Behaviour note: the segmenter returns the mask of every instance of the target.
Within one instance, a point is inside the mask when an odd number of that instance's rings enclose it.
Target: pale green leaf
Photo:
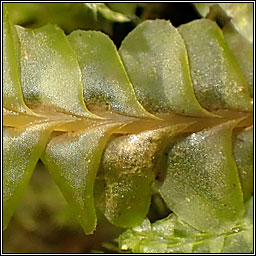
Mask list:
[[[152,191],[151,187],[156,175],[158,175],[165,167],[163,164],[165,155],[164,151],[171,137],[186,127],[186,125],[172,126],[142,132],[134,135],[120,136],[111,140],[106,147],[102,159],[100,169],[100,174],[104,177],[105,183],[103,192],[104,196],[101,195],[100,201],[103,197],[105,202],[99,202],[103,205],[101,208],[108,220],[115,225],[123,227],[132,227],[139,224],[145,217],[149,209]]]
[[[25,113],[32,113],[27,107],[24,102],[21,90],[19,68],[19,44],[16,31],[13,25],[10,23],[6,9],[7,8],[3,8],[3,89],[3,107],[7,108],[7,109]]]
[[[145,111],[136,98],[133,88],[129,80],[118,53],[115,46],[108,36],[100,32],[92,31],[76,31],[67,37],[71,45],[76,52],[81,70],[82,74],[82,79],[84,90],[84,98],[87,105],[96,107],[100,107],[104,109],[113,110],[123,114],[140,117],[151,117],[151,115]]]
[[[254,201],[252,195],[249,200],[247,202],[245,206],[246,210],[244,217],[237,226],[237,227],[233,229],[233,232],[229,233],[226,237],[223,250],[222,249],[222,253],[252,253],[253,251],[254,244],[253,243],[254,227],[253,223],[254,219]]]
[[[253,128],[252,126],[241,130],[235,131],[233,137],[233,154],[236,162],[237,168],[239,175],[243,192],[245,202],[249,199],[253,192]]]
[[[118,239],[120,249],[125,250],[130,250],[134,253],[252,253],[253,249],[253,199],[252,196],[246,207],[247,211],[243,217],[239,220],[239,224],[233,229],[225,233],[218,234],[210,233],[205,233],[198,231],[179,219],[175,214],[170,214],[168,217],[151,224],[147,218],[138,226],[128,230],[121,234]]]
[[[238,64],[232,55],[226,43],[222,32],[215,22],[205,19],[200,19],[178,27],[181,34],[185,41],[188,53],[192,80],[196,96],[202,106],[209,110],[228,109],[239,111],[252,111],[253,107],[252,101],[249,94],[247,81],[240,69]]]
[[[219,3],[219,4],[225,11],[227,15],[227,16],[231,17],[231,21],[234,26],[238,32],[242,34],[248,41],[252,43],[253,41],[253,3]]]
[[[233,26],[230,22],[224,26],[223,29],[223,33],[228,46],[232,53],[235,57],[237,61],[240,68],[247,80],[251,97],[253,97],[253,43],[248,41],[245,37],[243,37]]]
[[[34,168],[42,153],[50,133],[52,124],[46,123],[35,124],[28,127],[20,128],[4,128],[3,133],[3,228],[5,229],[16,208],[16,207],[24,193],[26,187],[33,172]]]
[[[234,148],[232,156],[232,131],[235,126],[245,127],[251,124],[252,113],[244,113],[247,117],[242,124],[235,120],[244,114],[239,111],[252,111],[252,102],[247,87],[246,79],[251,80],[250,67],[244,59],[247,53],[235,54],[235,45],[225,31],[228,47],[218,26],[210,20],[195,21],[184,26],[191,35],[191,40],[184,40],[181,34],[167,21],[146,21],[129,34],[119,49],[125,64],[123,64],[114,45],[108,37],[99,32],[91,31],[77,31],[66,37],[63,31],[54,24],[37,29],[28,29],[11,26],[5,14],[4,60],[7,64],[4,70],[5,97],[4,126],[11,126],[16,128],[5,128],[4,163],[4,222],[6,226],[31,175],[33,167],[41,154],[51,129],[52,121],[65,122],[57,125],[42,159],[67,200],[86,234],[90,234],[95,230],[97,221],[94,203],[100,208],[110,222],[120,227],[133,227],[144,219],[149,209],[151,194],[159,189],[169,209],[174,212],[168,219],[151,225],[149,221],[144,221],[141,226],[128,230],[122,248],[131,249],[136,252],[195,253],[211,252],[220,253],[225,247],[227,251],[251,251],[252,225],[249,215],[240,222],[244,209],[242,188],[246,201],[252,193],[252,128],[235,132],[233,139]],[[48,5],[55,8],[62,6],[62,13],[72,6],[82,6],[100,19],[105,15],[109,20],[117,18],[104,4],[82,4]],[[43,115],[38,116],[21,113],[20,106],[26,106],[22,98],[32,110]],[[225,117],[221,119],[206,111],[203,107],[213,111],[219,108]],[[200,86],[194,76],[195,70],[203,73]],[[48,124],[45,133],[32,128]],[[162,120],[148,113],[145,109],[154,114],[158,114]],[[169,154],[165,154],[166,146],[170,143]],[[180,138],[172,137],[182,130]],[[184,130],[192,120],[194,125]],[[189,29],[198,23],[199,27]],[[66,19],[72,22],[67,14]],[[201,102],[200,95],[205,97]],[[21,128],[25,123],[29,126]],[[233,52],[233,57],[228,48]]]
[[[63,31],[55,25],[48,25],[41,28],[32,30],[16,26],[21,46],[21,76],[22,90],[25,101],[29,107],[52,108],[50,109],[61,111],[75,115],[95,118],[96,117],[87,110],[83,100],[83,89],[81,79],[81,74],[75,52],[71,47]]]
[[[253,249],[253,243],[252,245],[253,238],[253,234],[252,230],[246,230],[244,231],[240,231],[239,233],[235,233],[227,237],[225,241],[224,248],[222,252],[223,253],[237,253],[235,254],[242,253],[252,253]]]
[[[70,206],[75,216],[84,230],[86,234],[91,234],[95,230],[97,220],[95,211],[93,194],[94,184],[100,162],[102,152],[109,137],[120,124],[111,123],[104,126],[101,126],[84,131],[64,134],[53,138],[48,144],[42,159]]]
[[[230,121],[208,129],[183,137],[172,143],[169,151],[166,177],[160,189],[160,192],[168,207],[183,220],[195,228],[202,231],[219,233],[227,231],[234,226],[235,221],[241,217],[244,209],[243,204],[243,197],[240,183],[235,162],[232,155],[232,145],[231,140],[233,127],[236,125],[236,121]]]
[[[123,41],[119,51],[130,79],[134,87],[135,92],[138,99],[148,112],[163,114],[173,112],[179,114],[194,116],[209,116],[211,115],[200,106],[195,97],[189,72],[188,58],[184,42],[178,31],[167,21],[159,20],[153,21],[145,21],[135,28]]]
[[[239,33],[250,42],[252,43],[253,39],[253,3],[196,3],[194,4],[201,15],[205,17],[206,16],[210,18],[217,19],[223,26],[230,20],[232,24]]]
[[[252,43],[253,35],[253,4],[251,3],[195,3],[196,7],[200,13],[205,17],[207,13],[207,18],[215,20],[222,28],[225,39],[232,53],[235,57],[242,71],[248,82],[251,98],[253,95],[253,41]]]

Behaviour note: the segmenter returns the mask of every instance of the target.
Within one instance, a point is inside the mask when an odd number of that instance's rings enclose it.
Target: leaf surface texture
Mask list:
[[[3,81],[4,95],[4,226],[6,227],[31,176],[37,161],[41,158],[69,204],[86,234],[93,233],[97,225],[96,207],[100,210],[110,222],[117,226],[131,228],[141,223],[149,212],[152,193],[160,193],[168,208],[175,213],[167,220],[169,231],[157,221],[154,227],[146,221],[136,231],[154,237],[156,232],[163,232],[169,238],[157,244],[156,240],[140,240],[134,241],[120,247],[140,252],[209,252],[234,251],[240,243],[248,247],[244,251],[250,250],[251,231],[249,226],[239,232],[227,233],[241,224],[241,220],[252,193],[252,101],[248,88],[250,66],[241,61],[242,57],[231,53],[236,47],[212,20],[201,19],[174,29],[171,23],[163,20],[147,21],[140,24],[126,37],[118,51],[111,40],[101,32],[78,30],[67,36],[57,25],[47,25],[33,30],[12,25],[4,12],[4,77]],[[111,14],[101,6],[106,17]]]

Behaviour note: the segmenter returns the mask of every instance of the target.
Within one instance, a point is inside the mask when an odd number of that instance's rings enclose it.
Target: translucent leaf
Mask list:
[[[249,200],[245,203],[245,207],[246,211],[245,210],[244,218],[242,223],[246,224],[244,225],[249,225],[249,226],[253,224],[254,218],[253,220],[254,216],[254,199],[252,195]]]
[[[163,165],[164,151],[170,138],[183,129],[186,125],[167,127],[142,132],[138,134],[118,137],[111,140],[108,144],[104,152],[100,168],[101,176],[105,178],[104,195],[105,202],[102,210],[109,221],[115,225],[123,227],[132,227],[139,224],[145,217],[149,209],[152,191],[151,186],[157,174],[166,166]]]
[[[247,80],[251,97],[253,97],[253,45],[252,41],[253,33],[253,3],[207,3],[195,3],[196,6],[200,13],[205,17],[208,12],[207,18],[214,20],[222,27],[223,33],[228,46],[232,53],[238,61],[239,66]]]
[[[200,106],[195,97],[189,72],[188,58],[183,39],[178,32],[169,22],[162,20],[156,20],[154,21],[145,21],[135,28],[123,41],[119,51],[127,71],[129,77],[134,87],[135,92],[138,99],[145,108],[152,113],[168,113],[172,112],[192,116],[207,116],[211,115]]]
[[[26,106],[24,102],[21,90],[19,71],[18,59],[19,49],[19,45],[16,31],[13,25],[9,21],[7,12],[5,7],[3,9],[3,106],[8,109],[20,112],[31,113],[31,112]]]
[[[229,230],[242,215],[243,211],[243,197],[240,183],[235,162],[232,155],[232,146],[231,142],[232,130],[236,123],[235,121],[230,121],[214,127],[210,129],[201,131],[179,139],[173,143],[169,151],[166,177],[160,189],[160,193],[170,209],[183,220],[197,229],[202,231],[219,233]]]
[[[70,205],[75,215],[86,234],[90,234],[95,230],[97,221],[95,212],[93,195],[94,183],[101,157],[102,152],[111,133],[121,125],[112,123],[90,129],[87,131],[65,133],[52,139],[48,144],[42,159],[67,201]]]
[[[84,98],[87,105],[96,107],[95,106],[116,111],[128,115],[140,117],[151,117],[151,115],[145,111],[136,98],[133,88],[129,80],[118,53],[115,46],[108,36],[100,32],[92,31],[76,31],[68,36],[71,45],[76,52],[82,73],[82,80],[84,88]]]
[[[253,3],[219,3],[219,4],[225,11],[227,15],[227,16],[231,17],[231,21],[239,33],[241,33],[246,39],[252,43],[253,41]]]
[[[75,53],[70,46],[66,37],[61,29],[54,25],[48,25],[38,29],[25,29],[16,25],[21,46],[21,77],[23,96],[28,106],[41,108],[46,107],[72,114],[89,117],[96,117],[87,110],[83,100],[83,95],[81,78],[81,74]]]
[[[253,250],[253,246],[251,242],[252,240],[253,242],[253,231],[252,233],[250,229],[249,231],[242,231],[237,234],[233,234],[228,237],[225,241],[224,248],[222,252],[223,253],[251,253]]]
[[[172,214],[166,218],[151,224],[147,218],[138,226],[132,229],[129,229],[122,234],[119,238],[119,247],[124,250],[131,249],[133,253],[192,253],[193,245],[200,235],[201,234],[181,221],[173,214]],[[179,236],[179,230],[181,228],[189,230],[190,236]],[[176,230],[177,225],[178,229]]]
[[[247,80],[251,97],[253,97],[253,44],[250,42],[244,37],[236,30],[235,29],[231,23],[229,23],[224,26],[223,31],[224,36],[228,46],[232,53],[235,57],[243,73]]]
[[[196,96],[201,105],[210,111],[218,109],[228,109],[240,111],[252,111],[252,102],[248,90],[248,84],[239,67],[236,61],[230,52],[228,47],[224,39],[222,32],[215,22],[205,19],[200,19],[178,27],[181,34],[185,41],[188,52],[191,72],[192,81],[194,86]]]
[[[239,224],[237,224],[236,228],[225,233],[222,233],[218,235],[213,233],[205,233],[198,231],[179,219],[175,214],[170,214],[168,217],[151,224],[147,218],[138,226],[128,230],[121,234],[118,239],[120,249],[125,250],[130,250],[134,253],[251,253],[253,250],[253,220],[252,216],[248,218],[248,213],[253,213],[253,199],[252,197],[246,207],[247,211],[243,218],[239,220]]]
[[[43,151],[51,130],[51,124],[47,123],[43,123],[41,124],[36,124],[26,127],[20,129],[16,128],[4,128],[3,131],[3,229],[7,227],[8,223],[14,212],[16,207],[20,200],[28,183],[37,162]]]
[[[211,237],[211,239],[199,241],[194,244],[192,253],[221,253],[224,243],[224,236],[220,236],[218,237]]]
[[[246,204],[246,210],[245,217],[241,220],[241,224],[236,227],[237,228],[233,229],[233,232],[228,235],[225,240],[224,247],[222,251],[222,253],[252,253],[254,244],[253,243],[254,227],[253,222],[254,214],[253,199],[252,195]]]
[[[65,122],[54,127],[55,132],[42,158],[69,203],[86,234],[91,234],[96,226],[95,202],[114,225],[129,227],[139,224],[145,216],[149,208],[151,193],[159,188],[170,209],[180,216],[172,214],[166,225],[164,220],[151,225],[149,221],[145,221],[138,227],[127,231],[123,248],[131,248],[136,252],[194,253],[221,252],[224,246],[227,251],[251,251],[252,212],[241,222],[243,210],[243,197],[239,176],[244,190],[248,188],[247,201],[251,192],[251,134],[235,133],[233,139],[234,150],[232,156],[232,130],[239,122],[223,123],[227,120],[242,116],[244,111],[252,110],[251,100],[246,88],[246,81],[241,72],[247,77],[248,67],[244,58],[247,54],[236,55],[229,40],[228,46],[240,63],[235,63],[216,24],[211,42],[204,34],[207,29],[196,31],[199,48],[205,49],[205,45],[217,41],[217,45],[209,47],[212,52],[206,52],[204,60],[200,63],[199,68],[212,66],[208,75],[213,79],[213,94],[202,91],[207,96],[206,103],[215,111],[215,105],[236,111],[219,111],[226,117],[218,118],[201,107],[195,95],[190,74],[191,69],[185,43],[179,31],[166,21],[147,21],[136,28],[125,40],[120,51],[123,55],[129,74],[127,74],[113,43],[101,33],[91,31],[74,33],[67,38],[62,30],[53,25],[34,30],[17,27],[19,39],[14,28],[9,24],[5,17],[5,34],[4,43],[6,60],[5,82],[10,88],[6,90],[6,96],[14,88],[18,98],[16,107],[16,98],[6,100],[4,125],[16,127],[5,129],[5,141],[13,140],[13,153],[8,153],[9,144],[4,145],[5,163],[4,193],[6,200],[4,207],[5,228],[31,174],[32,168],[42,151],[47,139],[36,130],[25,138],[24,124],[32,125],[29,129],[52,121]],[[46,10],[47,15],[55,14],[53,9],[60,7],[61,16],[71,8],[84,6],[89,15],[96,14],[99,19],[109,15],[109,9],[104,9],[105,4],[82,4],[42,4],[39,11],[27,17],[37,17]],[[22,97],[35,112],[44,114],[36,117],[17,108],[24,104]],[[215,77],[228,84],[224,91],[225,97],[216,89]],[[247,118],[239,127],[251,125],[252,113],[245,113]],[[72,29],[73,24],[71,11],[64,18],[69,21],[66,28]],[[153,114],[160,114],[163,120],[158,119],[144,110],[142,105]],[[110,118],[97,121],[95,113]],[[165,153],[166,145],[171,141],[169,156]],[[42,15],[42,21],[54,21],[54,17],[49,18]],[[171,136],[181,131],[182,135],[177,140]],[[83,25],[89,21],[78,14]],[[189,129],[182,130],[191,121],[195,121]],[[215,66],[214,53],[221,65]],[[63,24],[63,16],[60,20],[56,15],[56,20]],[[14,164],[20,160],[19,168]],[[129,79],[136,83],[134,88]],[[18,84],[21,75],[21,88]],[[51,129],[45,128],[48,135]],[[89,109],[85,107],[84,97]],[[244,169],[248,172],[242,177]],[[32,155],[31,162],[26,161]],[[206,38],[202,43],[199,38]],[[125,128],[118,128],[126,123]],[[114,133],[120,134],[109,138]],[[181,125],[174,128],[175,123]]]
[[[235,131],[233,137],[233,152],[237,167],[240,179],[244,197],[244,200],[247,201],[250,197],[253,192],[253,128],[252,126],[241,130]]]
[[[227,22],[231,21],[232,24],[239,33],[250,42],[253,43],[253,3],[239,3],[194,3],[197,9],[204,17],[207,15],[207,17],[216,19],[217,18],[219,22],[223,25]]]

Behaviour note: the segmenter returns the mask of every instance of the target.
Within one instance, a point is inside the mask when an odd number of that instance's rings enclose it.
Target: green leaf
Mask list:
[[[173,142],[169,151],[166,177],[160,189],[160,192],[168,207],[181,219],[200,231],[218,233],[225,232],[234,226],[234,223],[243,215],[243,197],[240,183],[235,162],[232,155],[232,146],[231,142],[232,130],[237,121],[230,121],[214,127],[210,129],[201,131],[179,139]]]
[[[188,59],[184,42],[178,31],[169,22],[162,20],[156,20],[154,21],[145,21],[135,28],[123,41],[119,51],[130,79],[134,87],[135,92],[138,99],[145,108],[147,110],[152,113],[160,113],[160,114],[173,112],[178,114],[182,114],[192,116],[210,116],[210,114],[201,107],[197,101],[194,94],[189,72]]]
[[[253,222],[254,214],[253,203],[253,198],[252,195],[246,204],[246,211],[244,219],[243,218],[238,226],[234,229],[233,228],[233,232],[226,237],[223,250],[222,249],[222,253],[252,253],[253,251],[253,236],[254,234],[253,229],[254,227]]]
[[[101,201],[103,197],[105,202],[100,202],[103,206],[100,207],[109,221],[115,225],[123,227],[132,227],[139,224],[145,217],[149,209],[151,198],[152,190],[151,186],[155,178],[165,167],[163,164],[164,155],[164,151],[170,138],[179,132],[188,125],[180,125],[178,126],[170,126],[143,132],[134,135],[120,136],[111,140],[106,147],[102,159],[100,169],[100,176],[104,178],[105,182],[100,186],[104,185],[103,195],[98,196]]]
[[[81,74],[75,52],[74,52],[62,30],[56,26],[52,25],[48,25],[38,29],[25,29],[16,25],[21,47],[21,78],[23,95],[26,103],[29,107],[45,107],[75,115],[96,118],[96,117],[88,111],[84,103],[81,78]]]
[[[18,61],[19,45],[16,31],[13,25],[10,23],[6,9],[7,8],[3,8],[3,107],[7,108],[7,109],[16,111],[30,114],[32,113],[27,107],[24,102],[21,89],[20,81],[19,66]]]
[[[253,241],[253,234],[252,230],[245,230],[247,231],[242,231],[238,233],[233,234],[226,238],[223,251],[221,252],[224,253],[252,253],[253,249],[253,247],[251,241]]]
[[[231,21],[237,31],[250,42],[252,43],[253,41],[253,3],[219,3],[220,7],[225,11],[227,16],[231,18]]]
[[[228,22],[223,28],[223,33],[228,46],[230,50],[236,59],[238,63],[240,68],[247,80],[251,97],[253,97],[253,44],[250,42],[244,37],[233,27],[232,23]]]
[[[43,151],[48,138],[52,129],[52,124],[48,123],[41,123],[18,129],[19,128],[4,128],[3,133],[3,229],[6,228],[23,194],[33,172],[35,166],[39,158]]]
[[[118,53],[115,46],[108,36],[100,32],[92,31],[76,31],[67,37],[71,45],[77,54],[82,74],[82,79],[84,90],[84,98],[87,105],[107,109],[113,110],[123,114],[140,117],[151,117],[153,116],[146,112],[136,98],[133,88],[129,80]]]
[[[156,192],[159,188],[170,209],[179,216],[170,217],[170,228],[156,224],[153,230],[149,222],[134,231],[139,232],[145,227],[151,234],[150,244],[145,238],[132,240],[137,251],[152,252],[220,252],[224,245],[231,250],[237,250],[236,245],[243,241],[247,249],[241,247],[245,252],[250,246],[251,222],[247,220],[243,227],[240,221],[244,208],[242,191],[234,157],[242,169],[248,165],[242,157],[251,159],[251,141],[246,139],[241,145],[236,138],[240,138],[240,134],[235,134],[233,143],[235,148],[232,156],[232,129],[236,126],[251,126],[252,113],[242,113],[252,109],[251,99],[246,88],[246,79],[226,46],[225,41],[216,24],[210,22],[204,30],[195,30],[195,34],[207,40],[198,40],[198,47],[207,50],[210,42],[216,42],[209,57],[198,54],[198,58],[208,57],[199,63],[198,68],[210,67],[209,76],[214,79],[224,79],[224,85],[219,92],[213,82],[214,98],[207,87],[205,104],[211,104],[211,100],[217,98],[210,107],[215,110],[214,104],[219,104],[225,118],[218,118],[201,107],[195,95],[190,74],[194,69],[189,64],[188,56],[186,45],[179,31],[166,21],[147,21],[138,26],[125,40],[120,50],[125,66],[121,61],[116,49],[109,39],[101,33],[77,31],[67,38],[62,30],[53,24],[37,29],[25,29],[17,26],[16,32],[5,16],[5,35],[4,43],[7,66],[6,75],[8,90],[17,90],[18,99],[6,100],[4,125],[7,136],[12,131],[23,132],[25,123],[27,129],[31,129],[37,125],[48,124],[54,132],[42,158],[60,189],[65,196],[86,234],[91,234],[94,230],[97,222],[94,203],[94,195],[97,204],[113,224],[125,227],[130,227],[138,224],[146,215],[149,207],[152,190]],[[8,142],[5,146],[6,156],[4,189],[6,197],[4,218],[7,223],[32,172],[31,166],[35,164],[46,141],[34,131],[29,134],[28,139],[13,139],[13,149],[8,151]],[[19,113],[18,106],[22,105],[23,96],[26,103],[38,116],[26,113]],[[250,186],[250,169],[244,177],[240,176],[242,184]],[[22,173],[21,181],[13,184],[13,169],[18,179]],[[164,154],[166,145],[171,142],[169,155]],[[183,134],[177,139],[171,137],[181,130]],[[248,118],[238,124],[238,119],[244,114]],[[146,112],[142,106],[154,114],[159,114],[158,118]],[[209,35],[207,31],[213,25],[214,33]],[[22,162],[18,154],[26,154]],[[19,168],[15,165],[17,158],[21,163]],[[32,156],[31,162],[23,161]],[[192,120],[194,125],[186,129]],[[15,146],[21,140],[23,146]],[[168,237],[161,236],[163,230]],[[238,152],[245,149],[243,156]],[[21,90],[18,82],[21,76]],[[34,135],[38,141],[34,145]],[[66,20],[72,21],[67,14]],[[53,125],[54,119],[59,125]],[[111,137],[114,132],[120,134]],[[11,199],[8,207],[8,195]],[[158,233],[156,241],[154,232]],[[18,30],[18,39],[15,34]]]
[[[103,126],[96,127],[85,131],[71,133],[67,133],[53,138],[48,144],[44,154],[42,157],[43,162],[48,169],[69,204],[70,205],[75,216],[84,230],[86,234],[91,234],[95,230],[97,220],[95,211],[93,194],[94,184],[100,162],[102,152],[109,137],[120,125],[116,123],[110,123]]]
[[[196,96],[202,106],[211,111],[219,109],[229,109],[239,111],[252,111],[253,105],[248,90],[248,84],[239,67],[236,61],[230,52],[223,35],[222,32],[215,22],[205,19],[200,19],[178,27],[181,34],[185,41],[188,52],[192,79]]]
[[[253,249],[253,199],[252,196],[246,207],[247,210],[243,218],[239,219],[239,224],[232,230],[218,235],[213,233],[203,233],[198,231],[181,220],[174,214],[170,214],[168,217],[151,224],[147,218],[138,226],[128,230],[121,234],[118,239],[120,249],[125,250],[130,250],[134,253],[252,253]]]
[[[195,3],[196,6],[200,13],[205,17],[208,12],[207,18],[215,20],[222,28],[225,39],[232,53],[236,58],[241,69],[248,82],[251,97],[253,97],[253,45],[252,41],[253,33],[253,3],[220,3],[216,4],[210,3]]]
[[[236,162],[237,168],[239,175],[242,188],[243,191],[244,201],[246,201],[249,199],[253,192],[253,128],[252,126],[241,130],[235,131],[233,135],[233,154]]]
[[[253,3],[196,3],[194,4],[198,10],[204,17],[206,16],[212,19],[216,20],[224,26],[225,25],[231,21],[232,24],[239,33],[250,42],[253,43]]]

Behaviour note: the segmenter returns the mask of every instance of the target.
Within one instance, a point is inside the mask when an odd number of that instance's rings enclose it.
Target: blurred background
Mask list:
[[[86,30],[90,29],[103,31],[109,35],[118,47],[127,34],[138,24],[147,19],[157,19],[155,18],[170,20],[174,26],[179,26],[179,25],[201,17],[192,3],[104,3],[32,3],[4,3],[7,7],[10,17],[14,24],[17,24],[26,27],[40,27],[48,23],[56,24],[64,30],[66,34],[68,34],[77,29],[82,29]]]

